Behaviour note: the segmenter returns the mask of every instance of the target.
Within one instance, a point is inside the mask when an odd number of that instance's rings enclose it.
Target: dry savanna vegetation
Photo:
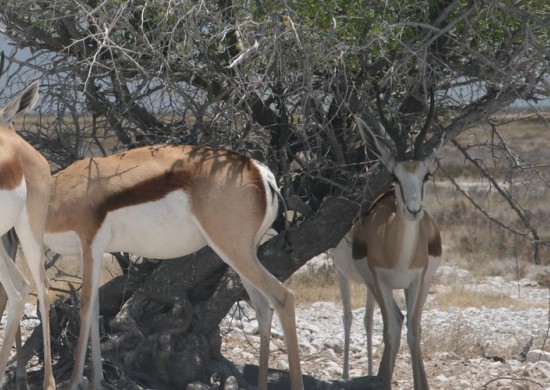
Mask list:
[[[466,161],[452,145],[446,145],[439,157],[439,168],[432,180],[426,184],[424,205],[440,224],[444,246],[443,265],[453,265],[467,269],[477,276],[502,276],[508,279],[543,277],[550,260],[550,248],[544,245],[540,247],[542,263],[540,267],[533,264],[533,246],[529,240],[507,230],[503,226],[516,227],[520,225],[517,216],[470,162]],[[520,113],[497,118],[503,123],[498,128],[499,134],[508,142],[510,147],[518,151],[520,158],[536,166],[540,175],[522,171],[516,167],[510,167],[508,161],[500,161],[495,155],[481,147],[491,141],[490,137],[494,137],[491,126],[482,124],[461,135],[458,140],[464,145],[471,146],[476,157],[482,158],[490,170],[497,175],[501,183],[511,190],[532,219],[541,222],[550,221],[550,193],[541,184],[541,178],[550,177],[550,115]],[[316,301],[339,301],[339,293],[334,269],[330,263],[319,265],[306,265],[307,271],[298,273],[286,282],[295,291],[298,304],[306,304]],[[435,302],[440,305],[461,307],[474,306],[523,305],[520,301],[514,302],[498,292],[470,292],[459,286],[436,296]],[[68,292],[68,282],[78,289],[80,283],[77,259],[69,257],[57,260],[49,270],[54,294]],[[15,124],[16,128],[32,128],[35,124],[46,130],[57,118],[31,118]],[[103,283],[120,274],[117,262],[107,254],[104,261]],[[352,288],[352,300],[354,307],[363,306],[366,292],[363,286],[355,284]],[[493,218],[499,221],[502,226],[490,220],[455,187],[451,180],[455,182]],[[543,241],[550,239],[550,225],[540,223],[539,235]],[[107,146],[106,151],[115,150],[117,146],[97,133],[97,141]],[[102,151],[92,146],[88,155],[101,155]],[[82,117],[82,125],[86,126],[91,119]],[[60,167],[51,167],[54,171]]]
[[[476,168],[451,145],[446,145],[439,157],[439,168],[432,181],[426,184],[424,205],[437,220],[441,228],[444,250],[442,265],[451,265],[469,270],[474,277],[501,276],[512,281],[519,278],[545,279],[550,263],[550,247],[540,245],[541,266],[535,266],[533,258],[533,246],[530,240],[512,232],[504,226],[523,231],[517,216],[486,179],[479,174]],[[550,239],[550,226],[546,222],[550,220],[550,194],[542,181],[550,175],[550,116],[521,113],[496,117],[501,124],[496,130],[508,142],[508,146],[518,152],[518,157],[535,167],[527,173],[517,166],[511,167],[508,161],[499,160],[496,152],[483,148],[494,136],[492,127],[488,124],[481,124],[460,136],[458,140],[461,144],[470,146],[472,154],[477,158],[482,158],[486,166],[498,178],[498,182],[512,192],[535,225],[542,241]],[[297,273],[287,282],[294,291],[300,304],[307,304],[318,300],[339,301],[339,293],[334,267],[324,263],[320,266],[309,266],[308,272]],[[512,299],[498,291],[490,292],[471,291],[458,285],[436,295],[428,304],[446,307],[487,307],[514,306],[520,310],[526,303],[518,299]],[[352,288],[352,300],[354,307],[361,307],[365,300],[365,287],[355,284]],[[452,181],[457,182],[479,207],[475,207],[455,186]],[[488,219],[483,212],[495,219],[498,223]]]
[[[529,240],[508,230],[504,226],[521,230],[517,216],[491,186],[476,170],[452,145],[447,145],[440,155],[440,167],[432,180],[426,184],[424,204],[440,224],[444,246],[443,264],[467,269],[472,277],[481,279],[486,276],[500,276],[512,281],[519,278],[542,279],[547,275],[550,262],[549,247],[540,246],[542,265],[536,266],[533,260],[533,245]],[[489,125],[481,125],[459,136],[460,144],[471,146],[474,154],[483,159],[491,171],[497,175],[499,182],[513,191],[519,203],[537,223],[542,241],[550,239],[550,226],[540,222],[549,221],[550,193],[541,186],[540,177],[548,176],[550,159],[549,122],[545,116],[521,115],[498,128],[499,133],[508,141],[510,147],[516,149],[522,159],[535,165],[541,175],[511,169],[506,161],[500,161],[481,147],[476,153],[474,145],[484,145],[493,134]],[[464,286],[459,282],[437,289],[440,282],[436,276],[426,308],[456,309],[510,307],[517,311],[532,307],[532,303],[520,298],[513,298],[499,291],[477,290]],[[319,301],[340,302],[335,270],[327,256],[326,261],[307,263],[304,272],[298,272],[286,282],[295,293],[297,304],[303,306]],[[458,315],[450,333],[433,331],[424,337],[423,345],[426,355],[449,352],[472,357],[481,355],[480,346],[471,342],[469,335],[472,331]],[[52,282],[52,296],[65,295],[73,287],[78,290],[80,283],[77,258],[67,257],[54,261],[48,272]],[[102,282],[106,282],[120,274],[120,269],[111,255],[105,255]],[[352,284],[352,303],[355,308],[363,307],[365,301],[366,291],[365,286]],[[492,222],[456,188],[452,181],[458,183],[463,189],[482,209],[499,223]],[[507,356],[520,350],[522,339],[497,352]],[[395,296],[400,306],[405,302],[401,292]],[[100,150],[90,150],[91,155],[100,155]],[[50,259],[55,255],[49,252]]]

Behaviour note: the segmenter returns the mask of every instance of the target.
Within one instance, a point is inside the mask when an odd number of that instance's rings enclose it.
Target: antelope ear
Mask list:
[[[387,145],[387,142],[391,142],[386,136],[384,141],[379,140],[377,136],[373,134],[372,138],[378,151],[377,155],[382,163],[391,174],[396,164],[394,154],[391,150]]]
[[[0,121],[3,123],[7,123],[17,116],[22,114],[30,110],[35,104],[38,100],[39,96],[39,83],[40,82],[36,81],[31,84],[16,98],[2,109],[0,111]]]
[[[442,135],[438,143],[430,152],[426,157],[426,162],[430,171],[431,171],[435,161],[437,155],[441,149],[444,143],[445,137],[446,136]]]

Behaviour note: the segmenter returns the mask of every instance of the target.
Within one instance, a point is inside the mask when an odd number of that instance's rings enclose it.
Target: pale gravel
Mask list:
[[[518,355],[532,337],[531,350],[541,350],[550,351],[550,340],[547,340],[549,328],[549,290],[540,286],[532,280],[508,281],[500,277],[488,277],[475,282],[468,282],[471,278],[468,271],[453,267],[441,267],[424,311],[422,324],[423,328],[424,360],[429,383],[432,389],[550,389],[550,352],[545,357],[537,352],[535,361],[541,356],[547,360],[527,362]],[[343,333],[340,304],[330,302],[317,302],[306,307],[296,307],[297,329],[303,373],[325,381],[341,380]],[[231,313],[222,324],[224,335],[223,354],[237,364],[257,364],[258,346],[257,324],[254,318],[254,311],[242,302],[240,313]],[[513,307],[483,308],[470,307],[463,309],[455,308],[443,309],[433,304],[433,297],[458,282],[469,289],[501,293],[522,301],[521,310]],[[364,308],[353,310],[352,342],[350,362],[350,377],[367,376],[366,342],[363,327]],[[409,350],[406,343],[406,327],[404,326],[401,347],[397,359],[393,382],[393,389],[413,389]],[[274,315],[271,349],[270,368],[288,369],[284,343],[278,320]],[[376,309],[374,323],[375,373],[383,350],[381,316]]]

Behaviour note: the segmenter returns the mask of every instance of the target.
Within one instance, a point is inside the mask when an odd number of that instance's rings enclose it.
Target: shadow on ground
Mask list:
[[[381,388],[379,383],[376,377],[360,377],[351,379],[347,381],[336,380],[331,382],[322,381],[308,375],[303,375],[304,387],[305,390],[373,390]],[[268,386],[269,390],[290,390],[290,385],[288,371],[269,369]],[[252,384],[256,383],[258,375],[258,366],[250,365],[236,367],[247,382]]]

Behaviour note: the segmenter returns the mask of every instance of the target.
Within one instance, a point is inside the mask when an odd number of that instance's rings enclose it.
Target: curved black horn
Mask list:
[[[4,72],[5,58],[3,49],[0,53],[0,76],[2,76]]]
[[[389,123],[384,113],[382,103],[380,96],[381,92],[379,88],[377,86],[376,91],[376,103],[377,109],[380,119],[380,121],[385,129],[389,129]]]
[[[429,128],[432,123],[435,110],[435,100],[434,91],[433,87],[429,87],[429,94],[430,100],[429,107],[426,122],[417,136],[415,140],[414,147],[414,158],[418,160],[422,158],[424,141]]]

